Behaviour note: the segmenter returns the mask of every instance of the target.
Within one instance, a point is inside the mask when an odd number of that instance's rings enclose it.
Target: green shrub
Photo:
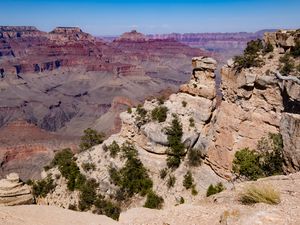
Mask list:
[[[192,178],[192,174],[189,170],[184,176],[183,185],[186,189],[188,189],[192,188],[194,181],[193,176]]]
[[[53,167],[54,166],[58,166],[58,168],[63,177],[64,177],[68,180],[67,184],[68,190],[72,191],[81,187],[80,186],[84,181],[85,177],[84,176],[80,174],[80,170],[76,163],[74,159],[73,154],[70,149],[63,149],[63,150],[56,153],[50,165]]]
[[[241,150],[235,153],[235,157],[233,161],[233,171],[240,175],[247,177],[249,179],[254,180],[260,177],[269,176],[275,175],[283,173],[283,165],[284,161],[283,156],[283,144],[282,135],[278,134],[269,133],[267,137],[263,137],[257,144],[258,152],[255,151],[251,151],[247,148]]]
[[[181,196],[179,202],[179,204],[184,204],[185,202],[184,198]]]
[[[225,188],[221,182],[217,183],[216,185],[210,184],[210,185],[207,190],[206,195],[208,197],[215,194],[222,192],[224,189],[225,191]]]
[[[132,112],[132,111],[131,107],[128,107],[127,109],[127,113],[131,114]]]
[[[83,184],[81,188],[80,189],[79,204],[78,206],[81,211],[89,210],[94,203],[96,198],[96,188],[100,185],[93,179],[89,179],[91,180],[87,180],[84,185]]]
[[[234,59],[234,68],[239,72],[244,68],[256,67],[260,67],[263,65],[263,61],[262,60],[258,58],[258,53],[263,49],[263,45],[261,40],[259,39],[257,40],[253,40],[247,43],[247,46],[245,50],[244,49],[244,54],[240,56],[235,56]]]
[[[263,49],[263,44],[262,40],[258,39],[256,40],[251,40],[251,41],[247,43],[247,46],[244,51],[244,54],[256,54]]]
[[[291,48],[291,51],[290,52],[293,57],[299,57],[300,55],[300,40],[297,40],[295,46]]]
[[[182,135],[183,135],[182,126],[177,116],[173,114],[174,118],[172,121],[171,126],[167,128],[166,133],[167,135],[169,148],[168,149],[167,166],[170,168],[176,168],[180,166],[181,160],[185,153],[184,151],[185,149],[184,145],[181,141]]]
[[[274,48],[272,44],[269,42],[264,46],[263,53],[266,54],[272,52],[273,52]]]
[[[163,204],[164,200],[161,196],[158,196],[155,192],[151,191],[147,194],[147,198],[146,201],[144,205],[144,207],[154,209],[161,209]]]
[[[291,59],[290,54],[285,54],[285,55],[281,57],[279,61],[281,62],[280,73],[284,75],[288,75],[290,73],[295,69],[295,65],[294,64],[293,59]]]
[[[164,104],[165,100],[165,97],[163,96],[159,96],[157,99],[157,100],[159,104],[160,105]]]
[[[82,163],[81,167],[82,167],[85,172],[92,170],[94,171],[96,167],[94,163]]]
[[[140,128],[140,127],[148,122],[147,117],[147,111],[139,104],[136,110],[137,114],[136,121],[138,127]]]
[[[283,174],[283,166],[284,162],[283,153],[283,140],[281,135],[279,134],[269,133],[267,137],[261,139],[258,143],[257,147],[261,154],[260,164],[261,168],[264,172],[265,176],[270,176],[274,175]]]
[[[49,176],[45,177],[47,178],[34,182],[33,183],[32,193],[34,197],[46,197],[46,195],[55,189],[56,185],[54,184],[54,180]]]
[[[97,145],[101,144],[103,142],[105,135],[102,133],[98,133],[97,131],[90,128],[86,128],[88,129],[84,130],[84,134],[81,138],[81,141],[80,146],[79,146],[81,151],[85,151],[85,150],[89,149],[94,146]]]
[[[186,101],[182,101],[182,106],[185,107],[187,106],[187,102]]]
[[[196,167],[201,165],[202,161],[201,151],[200,151],[197,149],[189,149],[188,154],[188,164],[191,166]]]
[[[103,196],[98,196],[94,203],[95,207],[95,210],[92,212],[94,213],[108,216],[115,220],[118,220],[120,215],[121,211],[120,207],[115,204],[112,202],[108,200],[105,200]]]
[[[253,185],[249,186],[240,194],[240,198],[239,200],[244,204],[250,204],[261,203],[272,204],[272,205],[281,203],[280,202],[280,195],[272,186],[264,184],[260,184],[262,185]]]
[[[133,145],[129,142],[125,142],[122,146],[121,150],[123,153],[122,157],[127,159],[125,163],[124,167],[119,170],[117,170],[111,167],[109,171],[110,177],[114,184],[118,185],[121,189],[126,195],[128,197],[130,197],[137,193],[144,195],[153,187],[153,183],[148,174],[146,169],[138,157],[137,151]]]
[[[169,188],[174,187],[176,181],[176,177],[173,175],[169,175],[169,179],[167,181],[167,187]]]
[[[69,210],[77,211],[77,205],[75,204],[70,204],[68,207]]]
[[[165,179],[166,175],[167,177],[168,170],[169,169],[165,168],[161,170],[160,171],[160,177],[161,179]]]
[[[195,122],[193,118],[191,117],[189,120],[189,126],[191,127],[195,127]]]
[[[159,106],[155,108],[154,108],[151,113],[152,120],[155,120],[159,122],[164,122],[166,120],[167,116],[167,114],[168,108],[164,106]]]
[[[248,179],[255,180],[258,178],[263,176],[263,172],[259,164],[260,157],[258,153],[248,148],[245,148],[235,153],[235,157],[233,161],[233,171],[238,174],[247,177]]]
[[[110,156],[113,158],[115,158],[120,151],[120,148],[116,141],[113,141],[112,144],[111,144],[108,146],[107,147],[110,152]]]
[[[198,194],[198,190],[197,192],[195,185],[192,186],[191,194],[194,196]]]

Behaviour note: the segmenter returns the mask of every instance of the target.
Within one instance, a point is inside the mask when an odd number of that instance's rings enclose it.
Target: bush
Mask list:
[[[195,127],[195,122],[193,118],[191,117],[189,120],[189,126],[191,127]]]
[[[160,177],[161,179],[165,179],[165,177],[166,177],[168,172],[167,168],[163,168],[165,169],[160,170]]]
[[[263,45],[261,40],[259,39],[257,40],[253,40],[247,43],[247,46],[245,50],[244,49],[244,54],[240,56],[235,56],[234,59],[234,68],[239,72],[244,68],[257,67],[261,67],[263,63],[263,61],[262,60],[258,58],[258,53],[263,49]]]
[[[107,148],[110,152],[110,156],[113,158],[115,158],[120,151],[120,148],[116,141],[113,141],[111,145],[110,143],[109,147],[108,145]]]
[[[269,133],[267,137],[263,138],[258,142],[258,146],[257,147],[258,149],[261,153],[261,158],[260,163],[261,167],[264,172],[265,176],[270,176],[274,175],[283,174],[283,166],[284,162],[283,153],[283,142],[281,134],[279,134]]]
[[[221,182],[220,182],[215,185],[210,184],[207,190],[206,196],[208,197],[215,194],[222,192],[224,189],[225,191],[225,188]]]
[[[169,175],[169,178],[167,182],[167,187],[169,188],[174,187],[176,181],[176,177],[173,175]]]
[[[185,202],[184,198],[181,196],[179,202],[179,204],[184,204]]]
[[[94,163],[82,163],[81,167],[82,167],[85,172],[92,170],[94,171],[96,167]]]
[[[194,196],[198,194],[198,192],[195,187],[195,185],[192,186],[191,194]]]
[[[161,106],[154,108],[151,113],[152,120],[155,120],[159,122],[164,122],[166,120],[167,116],[167,114],[168,108],[164,106]]]
[[[293,71],[295,67],[294,63],[289,54],[285,54],[285,55],[281,57],[279,61],[283,64],[281,65],[280,69],[280,73],[284,75],[287,75]]]
[[[78,205],[80,210],[82,211],[89,210],[94,203],[96,198],[96,190],[97,186],[99,186],[97,182],[93,179],[89,179],[91,180],[87,180],[84,185],[80,188],[79,205]]]
[[[251,180],[255,180],[258,178],[263,176],[263,172],[259,165],[260,157],[258,153],[248,148],[245,148],[235,153],[235,157],[233,161],[233,171],[238,174],[246,177]]]
[[[136,122],[138,127],[140,128],[142,125],[146,124],[148,120],[147,119],[147,111],[139,104],[136,110],[136,111],[138,115],[136,118]]]
[[[157,100],[159,104],[160,105],[164,104],[165,100],[165,97],[163,96],[161,96],[157,98]]]
[[[85,182],[85,178],[81,173],[80,175],[80,170],[76,163],[74,159],[73,154],[70,149],[63,149],[63,150],[55,154],[55,156],[50,165],[53,167],[54,166],[58,166],[58,168],[63,177],[65,177],[68,181],[67,186],[70,191],[72,191],[80,188],[81,184]]]
[[[201,165],[202,160],[201,155],[201,151],[200,151],[197,149],[190,149],[188,152],[188,164],[191,166],[196,167]]]
[[[131,114],[132,112],[132,111],[131,107],[128,107],[127,109],[127,113]]]
[[[56,185],[55,185],[53,180],[49,175],[48,177],[39,181],[33,183],[32,193],[34,197],[46,197],[46,195],[55,189]]]
[[[291,48],[291,51],[290,52],[293,57],[299,57],[300,55],[300,40],[297,40],[295,46]]]
[[[120,215],[121,210],[119,206],[118,206],[112,202],[108,200],[105,200],[103,196],[98,196],[94,203],[94,204],[96,208],[93,212],[94,213],[108,216],[115,220],[119,220],[118,219]]]
[[[263,137],[257,144],[257,148],[259,152],[251,151],[247,148],[241,150],[235,153],[235,157],[233,161],[233,171],[240,175],[247,177],[249,179],[254,180],[260,177],[276,175],[283,173],[283,165],[284,161],[283,156],[283,144],[282,135],[278,134],[269,133],[267,137]]]
[[[185,107],[187,106],[187,102],[186,101],[182,101],[182,106]]]
[[[273,187],[269,185],[264,184],[262,185],[252,185],[246,188],[243,193],[240,194],[240,196],[239,200],[244,204],[267,203],[265,204],[279,204],[280,202],[280,195]]]
[[[265,46],[263,50],[263,53],[266,54],[272,52],[273,52],[274,48],[272,44],[268,42]]]
[[[90,128],[84,130],[84,134],[81,138],[81,141],[80,146],[79,146],[81,151],[84,151],[91,148],[92,147],[96,145],[98,145],[102,143],[104,139],[105,135],[102,133],[98,133],[97,131]]]
[[[152,191],[151,191],[147,194],[147,197],[146,201],[144,205],[144,207],[154,209],[161,209],[163,204],[164,200],[161,196],[159,196],[155,193]]]
[[[181,158],[185,155],[184,149],[185,149],[184,145],[181,141],[182,135],[183,135],[182,126],[178,118],[179,117],[172,115],[175,117],[172,121],[171,126],[167,128],[167,132],[166,132],[168,140],[169,150],[168,148],[167,166],[170,168],[178,168],[181,162]]]
[[[183,185],[186,189],[189,189],[193,186],[194,180],[192,176],[192,174],[189,170],[184,176]]]
[[[68,207],[69,210],[77,211],[77,205],[75,204],[70,204]]]
[[[125,193],[127,197],[130,197],[137,193],[144,195],[153,187],[153,183],[148,174],[146,169],[138,158],[137,155],[137,151],[133,145],[127,142],[122,145],[121,151],[123,152],[123,158],[127,159],[124,167],[119,170],[115,169],[111,167],[109,171],[110,177],[114,184],[120,186],[121,190]]]

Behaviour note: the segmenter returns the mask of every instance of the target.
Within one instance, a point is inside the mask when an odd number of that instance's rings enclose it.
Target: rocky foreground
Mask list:
[[[143,224],[148,225],[177,225],[181,224],[192,225],[205,225],[209,224],[232,225],[253,225],[257,224],[272,225],[283,225],[287,224],[292,225],[296,225],[300,223],[300,192],[299,188],[300,184],[300,174],[297,173],[286,176],[277,176],[261,179],[255,182],[247,182],[236,185],[231,189],[208,198],[197,201],[192,204],[183,204],[166,208],[162,210],[158,210],[143,208],[134,208],[122,213],[118,222],[102,215],[97,215],[85,212],[77,212],[53,206],[34,205],[6,207],[0,207],[0,224],[13,225],[52,225],[63,224],[86,225],[139,225]],[[244,188],[253,183],[258,184],[266,184],[274,186],[280,194],[281,202],[275,206],[262,203],[250,206],[241,204],[238,200],[239,194]]]

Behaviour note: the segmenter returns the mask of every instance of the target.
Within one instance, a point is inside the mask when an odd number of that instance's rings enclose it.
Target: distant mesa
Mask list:
[[[141,33],[136,31],[137,30],[131,30],[133,31],[123,33],[120,37],[115,40],[120,41],[147,41],[148,39],[145,35]]]

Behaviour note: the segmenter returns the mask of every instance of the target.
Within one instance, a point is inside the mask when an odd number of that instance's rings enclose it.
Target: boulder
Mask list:
[[[6,179],[4,179],[0,180],[0,206],[11,206],[16,205],[29,204],[33,202],[33,197],[31,193],[31,188],[27,185],[26,185],[21,182],[20,183],[19,175],[15,173],[10,173],[12,174],[7,175]]]

